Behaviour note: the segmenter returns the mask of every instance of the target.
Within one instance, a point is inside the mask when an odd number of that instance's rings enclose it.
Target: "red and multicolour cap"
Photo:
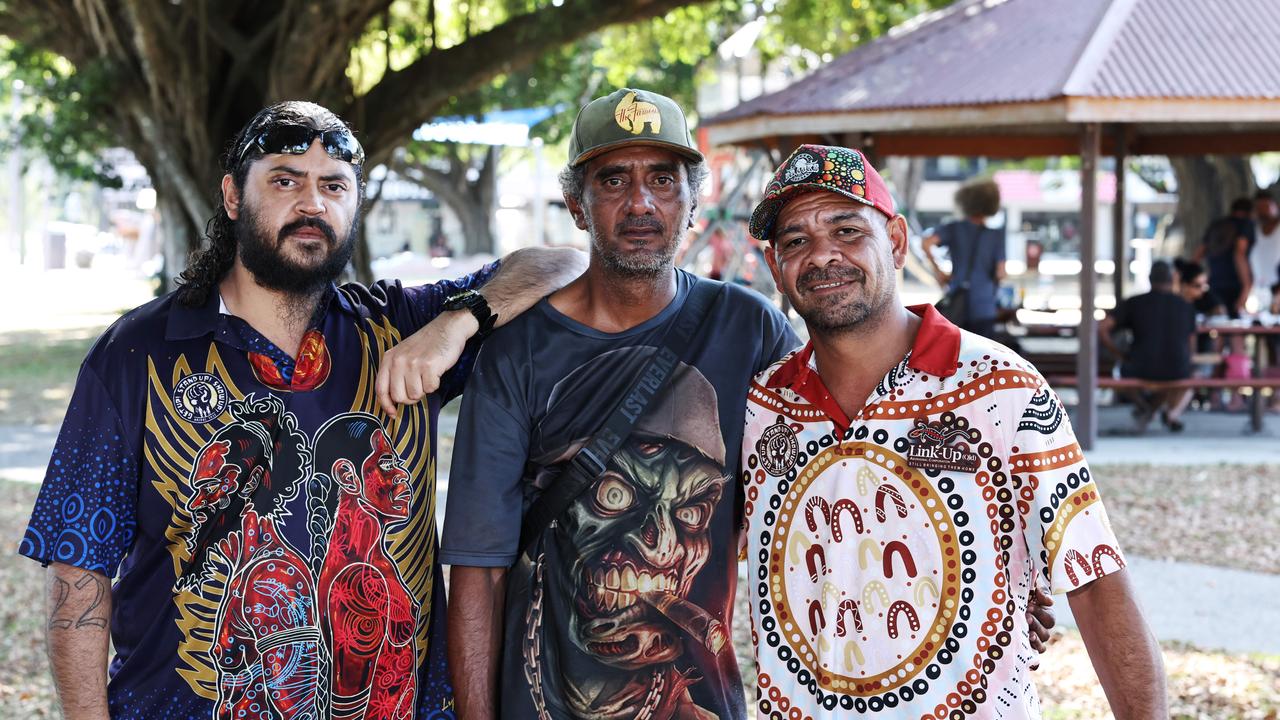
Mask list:
[[[860,151],[842,147],[805,144],[797,148],[777,170],[765,190],[764,197],[752,213],[749,229],[752,236],[763,241],[771,241],[777,216],[785,205],[800,194],[816,191],[829,191],[873,207],[890,217],[895,215],[893,199],[881,177]]]

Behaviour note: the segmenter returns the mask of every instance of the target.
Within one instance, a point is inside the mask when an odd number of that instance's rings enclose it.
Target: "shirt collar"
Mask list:
[[[189,306],[181,302],[175,294],[166,330],[166,340],[171,341],[191,339],[212,333],[216,330],[222,314],[227,314],[220,293],[215,289],[201,306]],[[335,305],[341,310],[353,316],[360,316],[349,299],[335,284],[331,283],[321,301],[321,307],[331,307]]]
[[[923,373],[939,377],[948,377],[956,373],[960,350],[960,330],[940,314],[932,304],[908,306],[909,310],[921,318],[922,322],[915,338],[908,362],[908,366]],[[773,389],[785,387],[797,388],[809,382],[811,374],[815,374],[810,363],[814,346],[809,342],[787,360],[767,381],[766,387]]]
[[[197,306],[191,306],[182,302],[175,292],[166,328],[165,341],[172,341],[192,339],[214,332],[217,327],[220,317],[219,310],[221,299],[215,288],[208,296],[205,302]]]
[[[927,304],[908,306],[909,310],[921,318],[922,322],[914,341],[908,366],[925,374],[942,378],[949,377],[957,372],[961,340],[960,329],[940,314],[933,305]]]

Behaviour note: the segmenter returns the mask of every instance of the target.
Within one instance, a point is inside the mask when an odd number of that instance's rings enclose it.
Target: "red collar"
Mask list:
[[[908,306],[909,310],[921,318],[922,322],[914,341],[908,366],[922,373],[938,377],[949,377],[957,371],[960,348],[960,330],[943,317],[931,304]],[[842,428],[848,428],[849,422],[823,383],[819,374],[809,367],[814,345],[809,342],[784,363],[767,381],[766,387],[773,389],[788,387],[814,406],[821,409]]]

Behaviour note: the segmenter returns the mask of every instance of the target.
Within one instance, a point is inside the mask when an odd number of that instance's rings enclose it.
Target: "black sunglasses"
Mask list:
[[[263,154],[280,154],[301,155],[306,153],[315,139],[319,137],[326,154],[333,159],[346,162],[358,167],[363,164],[365,157],[364,149],[348,129],[321,130],[301,125],[277,125],[261,132],[245,145],[237,162],[242,163],[251,149],[257,149]]]

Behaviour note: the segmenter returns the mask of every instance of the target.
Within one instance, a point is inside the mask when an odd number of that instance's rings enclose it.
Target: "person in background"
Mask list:
[[[1000,211],[1000,191],[995,181],[989,178],[967,182],[953,196],[964,219],[944,224],[923,239],[925,255],[941,285],[949,291],[968,286],[967,311],[959,324],[962,328],[987,337],[993,337],[997,307],[996,298],[998,285],[1005,276],[1005,237],[1003,228],[986,227],[986,220]],[[935,247],[947,248],[951,262],[951,272],[943,272],[934,255]]]
[[[1254,224],[1251,217],[1254,207],[1253,201],[1246,197],[1239,198],[1232,203],[1229,215],[1213,222],[1206,231],[1201,245],[1196,251],[1194,259],[1205,263],[1208,269],[1210,288],[1224,303],[1228,316],[1233,319],[1239,318],[1245,307],[1252,285],[1252,273],[1250,269],[1249,254],[1254,238]]]
[[[1267,311],[1271,303],[1273,293],[1269,292],[1270,288],[1280,280],[1280,207],[1269,191],[1261,190],[1254,195],[1254,213],[1256,221],[1255,241],[1249,255],[1259,311]]]
[[[1151,380],[1177,380],[1191,376],[1191,357],[1196,326],[1194,307],[1175,292],[1174,274],[1171,265],[1165,261],[1155,261],[1150,272],[1151,291],[1125,299],[1099,325],[1102,344],[1121,361],[1121,376]],[[1190,400],[1190,390],[1180,389],[1141,391],[1136,395],[1134,416],[1138,432],[1144,432],[1152,417],[1158,412],[1164,425],[1173,432],[1180,432],[1184,427],[1179,418]],[[1127,352],[1120,350],[1112,335],[1117,329],[1128,329],[1133,337]]]
[[[1194,307],[1198,325],[1202,324],[1203,319],[1211,317],[1226,317],[1226,312],[1223,303],[1209,288],[1208,273],[1202,264],[1193,260],[1175,258],[1173,262],[1177,276],[1177,293]],[[1220,354],[1221,348],[1208,333],[1197,333],[1193,350],[1195,355],[1213,355]],[[1219,364],[1217,361],[1196,363],[1193,355],[1193,377],[1212,377]],[[1199,405],[1208,405],[1211,391],[1203,388],[1192,393]]]

